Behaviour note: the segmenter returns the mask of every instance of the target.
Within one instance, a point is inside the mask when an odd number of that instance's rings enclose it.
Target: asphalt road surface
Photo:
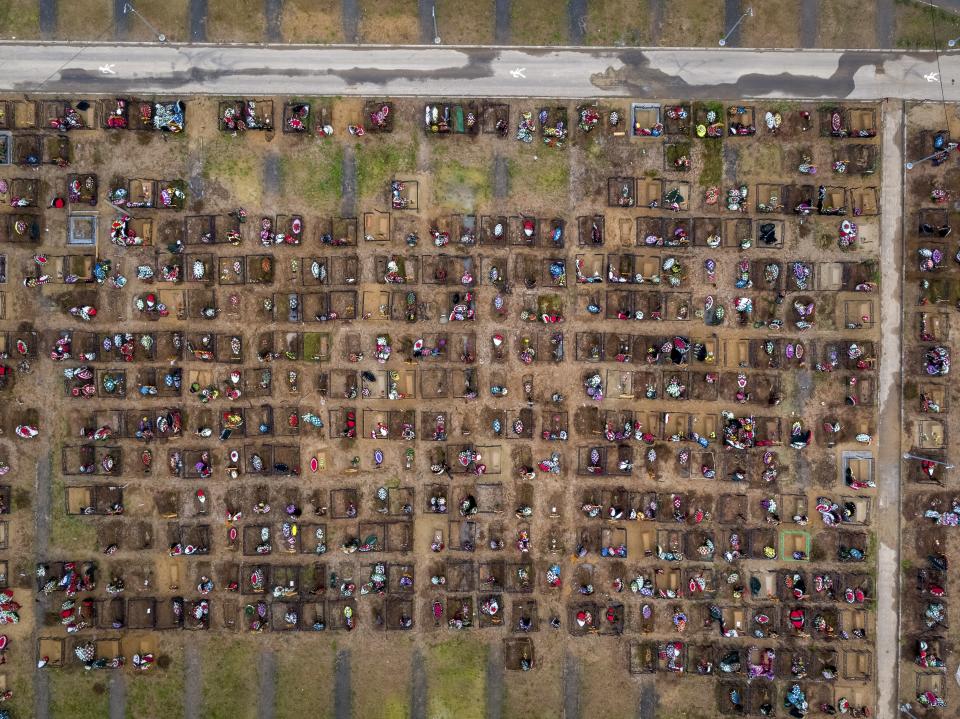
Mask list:
[[[0,91],[94,93],[351,95],[593,98],[607,96],[731,99],[768,97],[878,100],[884,98],[941,100],[941,82],[947,100],[960,101],[960,51],[943,52],[938,60],[933,52],[709,49],[570,49],[466,47],[246,46],[234,45],[84,44],[0,42]]]

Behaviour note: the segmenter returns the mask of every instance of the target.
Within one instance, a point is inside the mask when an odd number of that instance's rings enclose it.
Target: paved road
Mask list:
[[[606,96],[707,98],[728,99],[751,97],[878,99],[940,99],[940,85],[923,77],[941,71],[948,100],[960,100],[960,86],[951,81],[960,78],[960,52],[943,53],[939,71],[935,55],[929,52],[865,51],[702,49],[592,49],[306,46],[220,46],[212,45],[0,43],[0,91],[49,92],[199,94],[386,95],[592,98]],[[102,74],[98,68],[107,65],[117,74]]]

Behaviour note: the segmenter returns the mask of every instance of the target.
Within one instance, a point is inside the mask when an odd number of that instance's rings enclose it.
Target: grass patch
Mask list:
[[[910,401],[918,399],[919,395],[919,389],[917,381],[909,380],[911,381],[904,381],[902,392],[903,399]]]
[[[180,719],[184,714],[183,708],[184,676],[182,666],[174,664],[168,669],[162,670],[155,667],[149,671],[127,676],[126,688],[126,719]]]
[[[693,118],[695,121],[702,120],[701,115],[711,111],[717,114],[718,121],[725,122],[726,118],[725,109],[723,103],[719,101],[704,101],[695,103],[692,107]]]
[[[761,115],[767,111],[781,113],[781,115],[785,115],[791,112],[798,111],[802,108],[801,103],[793,100],[773,99],[775,100],[764,101],[762,106],[755,106],[756,111]]]
[[[59,670],[50,672],[49,682],[50,692],[50,718],[55,719],[101,719],[109,715],[109,694],[107,686],[108,672],[91,673],[81,670]]]
[[[876,3],[863,3],[856,0],[820,0],[820,16],[817,46],[828,48],[871,48],[877,46],[876,33]]]
[[[287,0],[283,4],[281,19],[281,34],[284,42],[295,43],[339,43],[344,41],[341,13],[341,2],[337,0]]]
[[[521,687],[512,676],[511,681],[506,683],[504,703],[504,717],[521,717],[528,719],[552,719],[562,715],[563,708],[559,700],[562,695],[562,691],[558,686],[556,694],[545,692],[534,687]],[[535,697],[535,701],[529,701],[530,694]]]
[[[552,719],[563,715],[563,652],[552,654],[544,652],[535,652],[535,670],[530,672],[508,672],[504,683],[503,716],[513,718],[522,717],[526,719]],[[598,707],[590,707],[582,705],[583,716],[612,716]]]
[[[623,663],[622,654],[618,652],[589,653],[580,659],[580,703],[582,716],[597,716],[622,717],[635,716],[639,696],[632,682],[623,682],[615,689],[611,685],[614,677],[623,675]]]
[[[488,648],[486,644],[467,639],[458,639],[448,641],[430,648],[426,656],[428,683],[428,715],[435,719],[483,719],[485,715],[485,672]]]
[[[800,46],[800,31],[801,25],[800,12],[801,2],[784,3],[779,0],[751,0],[742,4],[744,11],[747,5],[753,7],[754,17],[745,18],[739,29],[739,46],[744,47],[769,48],[795,48]]]
[[[265,36],[266,26],[263,0],[208,0],[207,29],[207,40],[211,42],[262,42]]]
[[[189,0],[166,0],[162,2],[146,4],[144,8],[136,5],[137,9],[143,16],[172,42],[187,41],[189,32],[188,25],[188,10]],[[140,19],[133,15],[128,20],[128,39],[132,41],[138,40],[145,41],[155,41],[156,37],[151,29]],[[69,8],[61,6],[64,11]]]
[[[672,708],[662,709],[657,709],[656,719],[711,719],[716,715],[709,711],[703,712],[692,710],[684,710]],[[703,695],[713,696],[712,692],[702,692]]]
[[[78,550],[95,551],[96,547],[97,530],[93,522],[80,516],[66,515],[66,499],[65,484],[58,472],[52,482],[52,499],[50,541],[52,546],[67,550],[77,551]]]
[[[677,143],[670,143],[665,146],[665,169],[670,170],[684,171],[682,169],[675,166],[676,161],[685,156],[689,162],[691,158],[691,142],[679,142]]]
[[[632,46],[647,45],[651,42],[649,18],[650,14],[647,0],[604,0],[604,2],[589,3],[584,41],[589,45],[621,45]]]
[[[538,158],[509,159],[509,177],[511,192],[530,193],[545,203],[555,204],[565,201],[569,195],[570,165],[569,154],[565,152],[548,151],[538,154]]]
[[[11,502],[13,511],[29,510],[32,506],[33,498],[33,493],[25,487],[15,487],[12,492]]]
[[[458,210],[473,210],[477,204],[489,201],[493,193],[493,170],[492,163],[486,160],[462,162],[449,156],[448,152],[434,153],[432,165],[431,180],[434,205],[447,207]]]
[[[323,333],[317,332],[305,332],[303,339],[303,356],[306,361],[319,361],[322,356],[322,350],[323,344],[322,337]]]
[[[323,207],[332,210],[341,197],[343,150],[342,145],[321,141],[309,145],[306,149],[281,158],[280,167],[282,195],[289,198],[301,198],[313,208]]]
[[[357,169],[356,173],[358,198],[367,198],[378,195],[387,195],[389,182],[398,174],[408,174],[414,171],[416,164],[416,144],[405,145],[385,137],[381,143],[371,138],[365,142],[356,144],[356,157]]]
[[[360,12],[359,33],[361,42],[376,44],[417,44],[420,40],[419,12],[417,0],[359,0]]]
[[[199,712],[201,716],[222,719],[239,719],[246,717],[253,719],[257,710],[256,692],[259,686],[256,657],[256,647],[247,641],[230,636],[222,639],[214,638],[202,644],[202,690],[203,702]]]
[[[605,177],[610,174],[611,160],[609,152],[611,148],[607,138],[594,132],[585,136],[580,133],[575,136],[575,141],[583,143],[581,147],[582,151],[577,160],[578,163],[576,177]]]
[[[113,4],[102,0],[75,0],[68,5],[61,5],[57,14],[56,39],[75,39],[92,41],[112,39],[114,27]]]
[[[330,699],[333,695],[334,661],[334,651],[326,646],[318,646],[316,641],[305,641],[287,640],[282,651],[277,653],[275,716],[280,717],[296,717],[303,712],[304,707],[310,707],[309,715],[313,719],[325,719],[332,716],[333,705]]]
[[[700,175],[699,184],[703,187],[720,186],[723,175],[723,142],[720,140],[711,140],[701,144],[703,164]]]
[[[724,14],[721,7],[714,3],[702,2],[702,0],[672,0],[664,13],[661,35],[653,40],[662,46],[705,47],[716,47],[718,41],[724,34]]]
[[[8,709],[13,717],[26,717],[33,715],[34,705],[34,696],[32,676],[35,670],[31,661],[14,661],[8,659],[8,688],[13,692],[13,696],[5,704],[4,708]],[[32,653],[29,659],[33,659]],[[22,656],[22,660],[27,658]]]
[[[410,716],[409,705],[407,701],[400,697],[395,696],[388,699],[384,702],[378,714],[383,719],[406,719]]]
[[[747,180],[757,175],[768,175],[772,174],[777,177],[783,176],[783,149],[780,143],[769,144],[761,143],[754,143],[749,152],[740,152],[737,162],[737,176]]]
[[[940,48],[944,48],[947,40],[960,36],[960,16],[940,9],[908,0],[896,0],[894,34],[896,47],[904,49],[930,49],[934,47],[934,27],[936,32],[937,44]]]
[[[204,179],[218,182],[242,205],[258,205],[262,196],[263,152],[246,147],[243,138],[221,135],[203,146],[202,175]]]
[[[565,2],[554,6],[546,6],[539,0],[513,0],[511,4],[511,43],[517,45],[562,45],[568,42],[569,25]]]
[[[413,646],[410,637],[379,638],[363,652],[354,652],[351,659],[352,673],[352,708],[354,717],[376,717],[386,719],[407,719],[410,715],[410,663]],[[428,712],[428,716],[435,717],[432,713]]]
[[[35,0],[0,0],[0,38],[7,39],[35,39],[39,37],[39,3]]]
[[[494,40],[494,2],[464,2],[460,0],[436,0],[436,14],[439,34],[445,44],[492,44]]]
[[[204,150],[202,175],[206,179],[234,181],[253,178],[258,170],[257,153],[246,149],[240,139],[229,137],[218,137],[209,144]]]

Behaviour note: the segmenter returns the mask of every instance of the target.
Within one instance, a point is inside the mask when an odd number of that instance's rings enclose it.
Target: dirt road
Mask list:
[[[894,716],[898,693],[900,535],[901,429],[901,338],[903,203],[903,102],[888,101],[883,107],[883,204],[885,216],[881,237],[882,297],[881,321],[883,328],[879,386],[878,500],[878,580],[877,631],[878,711],[883,715]]]

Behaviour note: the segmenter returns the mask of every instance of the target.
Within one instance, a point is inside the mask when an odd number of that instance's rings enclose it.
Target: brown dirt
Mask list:
[[[100,183],[100,252],[131,280],[124,290],[96,289],[101,315],[81,330],[154,332],[159,350],[150,360],[97,359],[96,369],[126,371],[127,396],[65,400],[61,365],[47,359],[55,330],[76,326],[56,302],[67,287],[28,290],[20,284],[36,248],[6,242],[5,333],[30,320],[43,327],[33,374],[19,378],[0,411],[5,438],[30,409],[38,412],[43,439],[32,446],[18,441],[14,480],[28,488],[37,451],[53,451],[53,529],[49,558],[97,559],[104,566],[95,596],[104,599],[107,571],[124,575],[128,597],[195,597],[201,575],[214,577],[211,628],[204,641],[204,662],[235,642],[224,614],[258,598],[226,591],[231,577],[245,586],[252,566],[299,566],[301,617],[322,596],[330,607],[323,647],[350,647],[357,712],[372,716],[384,705],[404,714],[412,691],[407,662],[414,646],[426,654],[455,632],[433,624],[432,601],[443,601],[446,621],[464,596],[476,606],[495,593],[506,613],[502,628],[466,631],[470,645],[514,637],[514,601],[536,601],[535,672],[506,674],[505,715],[535,704],[541,716],[559,715],[565,650],[580,657],[580,705],[591,712],[614,694],[623,712],[642,696],[642,679],[628,674],[630,642],[671,641],[747,648],[754,638],[722,639],[701,621],[708,598],[648,599],[612,587],[659,568],[659,586],[675,575],[683,588],[697,566],[712,574],[724,613],[766,606],[766,599],[735,599],[731,586],[769,570],[846,571],[836,560],[835,530],[825,530],[813,507],[818,496],[848,496],[838,469],[841,451],[865,448],[852,441],[859,425],[875,430],[875,404],[843,405],[853,368],[802,375],[783,352],[797,337],[792,306],[798,297],[816,301],[817,324],[799,336],[807,347],[806,371],[826,356],[826,345],[876,344],[880,328],[844,329],[843,304],[832,289],[786,287],[786,301],[775,306],[758,270],[772,259],[786,276],[797,259],[826,273],[828,264],[875,259],[878,218],[857,218],[868,245],[845,253],[835,243],[840,218],[810,217],[801,227],[790,213],[758,214],[758,185],[794,186],[802,181],[793,158],[808,146],[821,170],[816,180],[847,189],[879,186],[879,176],[834,175],[829,170],[835,148],[850,144],[792,126],[796,106],[778,106],[788,117],[782,135],[724,139],[723,191],[744,183],[750,192],[744,216],[707,204],[699,181],[706,139],[667,137],[690,144],[691,171],[664,170],[663,139],[631,139],[606,132],[578,133],[561,150],[506,138],[422,135],[422,104],[395,101],[393,135],[357,139],[345,134],[347,122],[366,122],[358,100],[335,101],[333,140],[252,131],[235,138],[217,131],[215,101],[190,99],[185,137],[79,131],[73,134],[73,167],[97,173]],[[250,213],[242,246],[189,244],[185,263],[249,257],[247,273],[263,271],[262,255],[272,257],[266,284],[147,284],[135,278],[137,264],[170,261],[163,233],[188,216],[225,215],[240,204]],[[151,443],[154,470],[147,476],[139,468],[143,445],[132,438],[118,439],[124,471],[116,477],[64,474],[60,448],[77,446],[94,410],[123,409],[128,422],[170,406],[183,407],[185,435]],[[243,370],[244,396],[200,405],[195,394],[141,400],[136,388],[141,369],[168,372],[173,331],[243,336],[244,358],[240,363],[173,362],[224,391],[230,370]],[[349,143],[379,179],[371,192],[359,194],[357,246],[330,248],[318,239],[331,229],[338,195],[282,183],[307,177],[281,173],[281,193],[264,186],[268,154],[287,169],[298,160],[335,179],[323,158]],[[113,213],[102,197],[114,178],[188,179],[202,183],[203,197],[191,190],[186,211],[134,210],[157,223],[153,248],[118,249],[105,238]],[[772,486],[761,480],[763,448],[741,452],[668,442],[660,424],[705,432],[723,410],[758,416],[782,472]],[[363,213],[386,212],[391,163],[372,147],[414,146],[412,170],[397,179],[418,183],[419,211],[393,211],[387,241],[364,240]],[[730,234],[723,248],[637,246],[636,223],[667,238],[708,218],[739,219],[752,218],[753,248],[741,251]],[[472,211],[480,218],[504,217],[519,238],[519,214],[539,219],[543,238],[537,247],[459,246],[455,215]],[[683,189],[688,209],[676,216],[662,209],[607,207],[608,176],[626,174]],[[125,484],[123,517],[67,516],[65,486]],[[391,592],[357,599],[355,632],[334,631],[340,581],[367,582],[373,562],[389,564]],[[279,462],[302,467],[299,477],[227,476],[228,449],[243,449],[244,462],[268,444],[294,448]],[[656,688],[664,714],[709,715],[713,680],[694,679]],[[589,519],[579,509],[587,500],[612,505],[618,491],[633,492],[637,507],[657,495],[662,511],[656,522]],[[675,335],[717,343],[715,363],[647,364],[647,352]],[[652,267],[644,284],[576,283],[575,260],[605,276],[613,255],[634,255],[638,267]],[[303,214],[306,238],[299,247],[261,247],[256,232],[261,218]],[[816,563],[761,559],[762,543],[779,542],[786,529],[810,531]],[[316,353],[320,332],[330,348],[321,361],[257,362],[256,349],[284,344],[293,332]],[[643,443],[606,441],[600,412],[619,427],[630,412],[656,437],[657,462],[648,465]],[[210,529],[210,555],[168,558],[170,524]],[[415,411],[416,443],[367,438],[379,414]],[[664,319],[626,322],[589,315],[588,300],[613,309],[629,290],[648,316],[661,305]],[[475,322],[445,321],[453,294],[463,295],[464,257],[478,281]],[[756,315],[773,310],[788,324],[780,333],[737,323],[732,307],[737,296],[753,297]],[[717,545],[715,561],[672,563],[642,554],[645,541],[694,554],[707,536]],[[34,173],[18,167],[3,171],[4,179],[37,178],[44,182],[41,208],[65,189],[63,169],[45,165]],[[380,487],[412,489],[413,519],[379,514],[376,490]],[[212,453],[213,477],[170,477],[167,453],[182,449],[188,473],[204,448]],[[32,556],[31,512],[13,513],[9,556]],[[453,549],[467,534],[456,507],[470,493],[479,499],[474,553]],[[300,554],[280,550],[283,506],[300,506]],[[589,601],[598,607],[598,636],[571,638],[571,612]],[[448,334],[447,357],[407,362],[408,342],[421,337],[431,346],[437,333]],[[149,321],[134,311],[134,297],[159,290],[172,308],[171,316]],[[758,538],[750,559],[733,566],[720,558],[732,531]],[[399,548],[409,527],[408,549],[343,554],[340,543],[373,534]],[[604,531],[623,532],[630,555],[620,562],[601,557],[595,549]],[[478,448],[489,470],[483,478],[457,471],[457,451],[468,443]],[[317,322],[319,292],[329,290],[354,320]],[[218,442],[221,411],[243,409],[248,433]],[[495,315],[489,271],[495,265],[510,276],[505,315]],[[443,705],[461,677],[453,671],[429,680],[430,706]],[[562,473],[521,481],[518,469],[551,457],[560,453]],[[511,167],[508,200],[494,198],[492,156],[504,157]],[[579,218],[602,216],[604,245],[580,246]],[[708,328],[697,314],[709,295],[729,310],[725,324]],[[389,400],[379,397],[388,369],[420,396]],[[816,435],[802,455],[785,444],[796,416]],[[679,288],[648,280],[669,257],[683,266]],[[613,636],[603,616],[609,602],[626,606],[625,636]],[[289,412],[320,415],[327,427],[287,433]],[[673,520],[673,496],[690,512],[705,507],[711,514],[699,527]],[[783,245],[757,248],[756,225],[777,220]],[[402,261],[412,283],[387,286],[380,270],[388,260]],[[599,404],[585,397],[582,377],[599,370],[608,396]],[[64,237],[66,212],[43,211],[44,238]],[[558,215],[566,219],[564,247],[550,247],[543,228]],[[555,325],[520,319],[523,310],[549,307],[565,316]],[[415,628],[410,634],[377,626],[377,616],[395,622],[408,605]],[[529,560],[532,594],[511,591],[517,563]],[[273,552],[267,557],[243,554],[258,543],[260,526],[272,527]],[[668,400],[663,387],[674,376],[702,399]],[[808,503],[809,526],[793,527],[787,507],[800,496]],[[222,516],[241,509],[239,547],[231,548]],[[782,508],[782,526],[768,526],[759,502],[774,497]],[[448,515],[425,512],[434,483],[446,492]],[[373,360],[375,338],[389,333],[393,354],[386,366]],[[739,259],[754,263],[753,288],[734,288]],[[182,649],[165,633],[146,633],[179,665]],[[24,620],[10,635],[28,647],[33,602],[24,601]],[[828,448],[820,426],[828,419],[845,425],[839,444]],[[451,560],[471,561],[469,586],[455,587]],[[607,454],[606,475],[585,472],[591,448]],[[288,634],[277,626],[255,641],[281,651]],[[415,566],[413,593],[394,585],[400,565]],[[683,636],[676,633],[670,620],[678,602],[691,617]],[[404,322],[405,294],[416,291],[420,322]],[[442,252],[431,245],[431,228],[451,228],[451,242]],[[17,652],[10,675],[26,676],[33,649]],[[265,404],[274,408],[273,436],[256,432]],[[563,588],[547,588],[545,572],[553,562],[562,565]],[[314,260],[327,262],[330,286],[317,285],[310,272]],[[550,262],[566,259],[566,287],[550,281]],[[355,412],[359,438],[338,439],[349,410]],[[540,103],[513,102],[510,111],[511,137],[520,111],[539,111]],[[751,397],[738,405],[734,395],[739,371],[746,373]],[[312,556],[317,524],[326,525],[327,554]],[[210,322],[195,314],[213,296],[223,312]],[[289,293],[297,291],[304,321],[288,322]],[[563,331],[565,360],[553,364],[551,335]],[[811,644],[781,626],[777,647]],[[74,249],[47,238],[40,248],[52,258]],[[429,437],[441,412],[447,427],[447,446]],[[442,456],[455,467],[451,478],[429,473]],[[530,554],[516,550],[517,531],[530,529]],[[566,442],[543,440],[542,431],[565,426]],[[582,561],[571,556],[583,536],[594,543]],[[519,361],[525,341],[538,349],[533,365]],[[428,546],[439,529],[448,548],[435,555]],[[654,605],[655,619],[644,628],[640,613],[644,602]],[[768,337],[777,343],[773,366],[761,352]],[[713,285],[702,268],[709,257],[719,265]],[[307,468],[312,457],[324,458],[326,470],[313,475]],[[356,257],[360,280],[347,283],[346,268]],[[437,589],[429,577],[443,570],[451,586]],[[619,472],[617,458],[632,455],[634,470]],[[491,337],[503,335],[503,358],[495,358]],[[278,685],[289,686],[288,666],[280,659]],[[768,406],[770,387],[780,387],[783,403]],[[519,416],[528,417],[520,439],[510,434]],[[739,500],[743,519],[720,517]],[[712,462],[718,478],[706,481],[699,467]],[[274,99],[274,125],[280,125],[284,98]],[[483,588],[481,580],[493,574],[505,588]],[[445,263],[449,284],[439,285],[434,270]],[[748,339],[742,368],[735,357],[740,339]],[[478,397],[462,398],[469,372]],[[265,517],[252,511],[261,499],[273,507]],[[530,503],[533,517],[518,520],[515,510]],[[576,589],[589,580],[597,591],[587,598]],[[507,397],[490,396],[493,383],[509,388]],[[616,362],[622,339],[633,359]],[[392,303],[393,322],[380,318],[381,306]],[[214,428],[210,439],[192,434],[203,424]],[[686,468],[677,462],[682,448],[694,454]],[[287,386],[290,371],[299,372],[296,394]],[[359,517],[341,517],[352,497]],[[416,449],[411,469],[404,469],[406,448]],[[748,473],[744,483],[728,480],[738,468]],[[404,244],[409,231],[420,237],[416,249]],[[546,624],[551,616],[563,617],[560,632]],[[350,385],[373,396],[345,397]],[[503,538],[503,552],[488,549],[492,538]],[[103,558],[104,545],[116,542],[117,554]],[[584,220],[582,238],[588,244],[592,220]],[[376,448],[384,452],[382,469],[372,462]],[[647,383],[657,388],[657,399],[644,398]],[[194,495],[206,491],[205,517]],[[13,456],[12,440],[2,439],[0,449]],[[526,377],[533,381],[530,407],[525,394]],[[673,319],[686,302],[690,319]],[[501,437],[492,432],[494,416],[503,424]],[[593,344],[607,354],[590,360]],[[327,579],[315,585],[319,562]],[[258,386],[269,368],[273,384]]]

